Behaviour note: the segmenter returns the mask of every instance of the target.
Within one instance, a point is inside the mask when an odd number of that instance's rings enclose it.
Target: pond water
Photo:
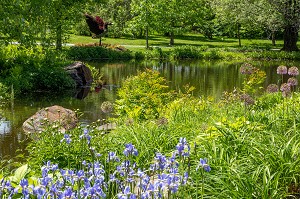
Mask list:
[[[103,101],[109,101],[113,102],[116,98],[116,91],[122,85],[122,81],[128,77],[137,74],[138,70],[142,71],[146,68],[157,70],[167,79],[171,88],[176,90],[183,89],[185,85],[195,86],[194,96],[211,96],[218,100],[224,91],[231,91],[235,88],[241,87],[243,80],[243,75],[239,74],[239,69],[243,62],[212,62],[190,61],[182,61],[173,63],[153,61],[151,62],[129,62],[107,63],[98,62],[89,64],[99,69],[104,76],[106,81],[106,86],[100,90],[96,90],[93,88],[86,88],[75,91],[71,91],[63,94],[43,93],[37,93],[29,95],[25,95],[11,103],[9,107],[0,112],[0,159],[5,158],[11,158],[16,156],[20,151],[24,151],[27,143],[26,137],[22,130],[22,125],[25,120],[42,108],[54,105],[59,105],[72,110],[79,109],[83,114],[79,121],[85,124],[101,119],[106,118],[100,107]],[[267,78],[264,87],[271,83],[277,83],[279,77],[276,73],[277,66],[282,65],[300,65],[300,63],[274,62],[252,62],[253,65],[264,70],[267,74]]]

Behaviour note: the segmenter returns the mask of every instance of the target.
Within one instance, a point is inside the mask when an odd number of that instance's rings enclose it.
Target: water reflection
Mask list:
[[[4,135],[10,133],[11,131],[11,122],[9,121],[4,121],[7,119],[3,118],[0,120],[0,135]]]
[[[91,87],[82,87],[77,89],[76,90],[76,94],[75,92],[74,98],[82,100],[87,97],[87,96],[89,93],[91,89]]]

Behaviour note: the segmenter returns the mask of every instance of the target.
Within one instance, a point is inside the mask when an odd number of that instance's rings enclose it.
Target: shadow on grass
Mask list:
[[[227,39],[229,38],[224,39],[224,38],[215,37],[211,39],[205,37],[201,35],[180,35],[175,37],[177,38],[175,39],[186,40],[192,41],[205,42],[212,42],[229,43],[236,43],[237,41],[238,40],[232,39]]]

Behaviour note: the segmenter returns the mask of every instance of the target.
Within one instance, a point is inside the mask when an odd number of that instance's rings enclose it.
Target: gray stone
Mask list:
[[[63,131],[71,129],[75,127],[76,127],[77,123],[78,123],[78,119],[75,112],[69,109],[59,106],[55,105],[53,106],[41,109],[23,123],[23,130],[27,133],[41,132],[42,131],[48,126],[46,125],[58,125],[61,130]]]
[[[70,65],[65,67],[66,72],[70,74],[70,75],[74,80],[76,83],[76,85],[77,87],[90,86],[93,81],[91,70],[84,64],[81,62],[74,62],[74,63]]]

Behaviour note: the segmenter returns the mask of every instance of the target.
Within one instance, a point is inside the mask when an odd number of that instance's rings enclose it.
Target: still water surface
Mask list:
[[[41,93],[30,95],[25,95],[20,98],[15,100],[10,106],[0,112],[0,159],[5,157],[10,158],[16,156],[17,151],[24,151],[26,146],[26,137],[21,128],[23,122],[37,111],[42,108],[54,105],[59,105],[74,110],[79,109],[83,114],[79,121],[86,124],[106,117],[100,110],[101,102],[108,101],[113,102],[116,98],[116,91],[121,86],[123,81],[129,76],[135,75],[138,71],[142,71],[146,68],[157,70],[167,79],[171,88],[176,90],[183,89],[185,85],[189,85],[195,87],[194,96],[211,96],[217,99],[221,96],[223,91],[231,91],[242,86],[243,78],[239,71],[242,62],[227,63],[223,62],[182,61],[174,63],[166,62],[166,63],[154,61],[152,62],[134,62],[102,63],[88,63],[99,69],[104,76],[107,84],[102,90],[96,92],[94,88],[87,88],[76,91],[71,91],[65,94]],[[278,65],[300,65],[300,63],[274,62],[253,62],[253,65],[262,69],[267,73],[267,78],[264,87],[271,83],[277,83],[279,78],[275,71]]]

